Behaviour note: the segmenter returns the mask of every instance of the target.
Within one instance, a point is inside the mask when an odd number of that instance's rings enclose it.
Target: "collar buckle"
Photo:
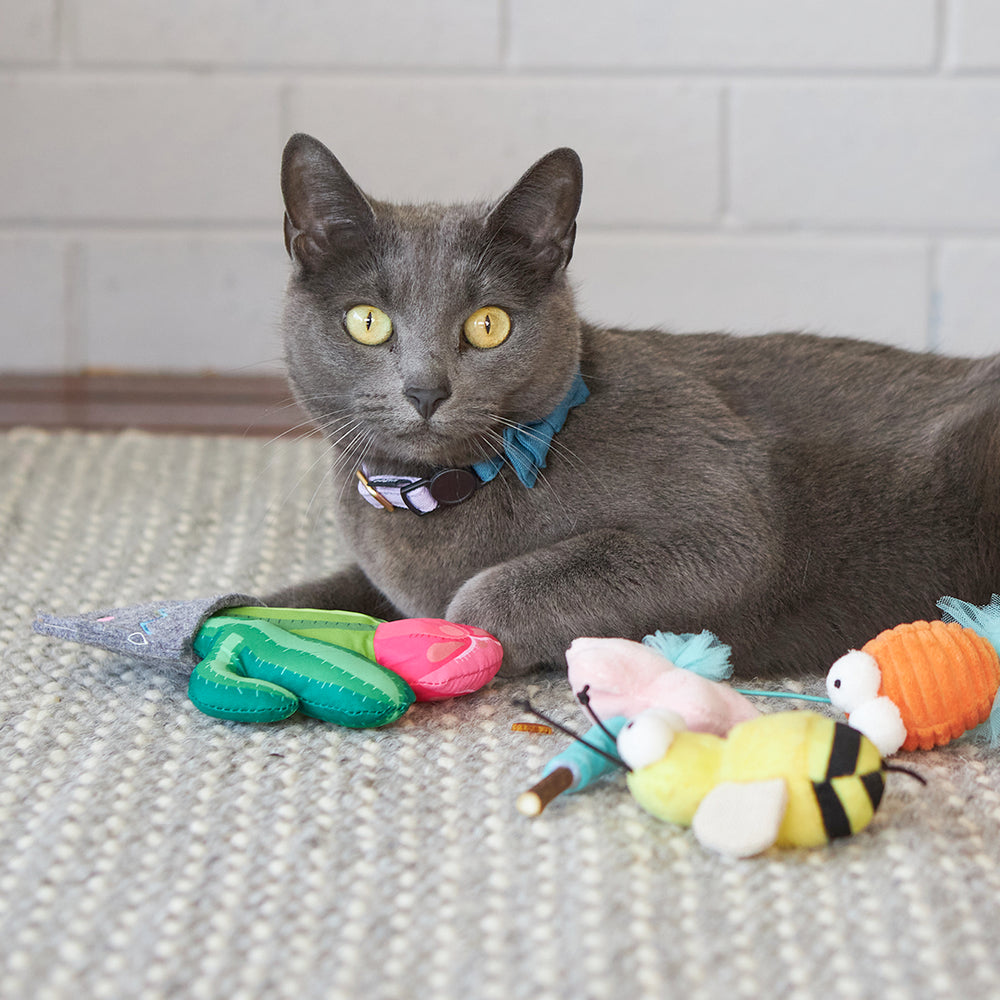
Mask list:
[[[364,489],[375,501],[385,509],[390,512],[394,510],[393,504],[388,500],[376,489],[371,484],[361,468],[356,470],[356,476],[359,481],[360,487]]]

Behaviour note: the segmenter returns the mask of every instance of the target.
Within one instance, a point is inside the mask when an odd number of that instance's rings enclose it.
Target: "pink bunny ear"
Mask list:
[[[601,719],[622,715],[631,717],[646,706],[644,692],[663,675],[675,672],[676,668],[663,656],[640,643],[620,638],[596,638],[585,637],[575,639],[567,651],[568,679],[574,693],[589,685],[590,706]]]
[[[501,664],[503,651],[499,641],[481,629],[436,619],[406,619],[380,623],[374,634],[373,644],[376,661],[403,677],[410,684],[418,701],[438,700],[470,693],[479,689],[495,676]]]
[[[690,730],[725,735],[733,725],[760,714],[747,699],[725,684],[708,680],[690,671],[677,668],[661,654],[643,644],[624,639],[582,638],[574,641],[567,652],[568,678],[574,693],[589,684],[590,705],[601,719],[622,715],[631,718],[648,708],[669,709],[679,714]]]
[[[740,722],[757,717],[760,713],[746,698],[724,683],[710,681],[687,670],[678,669],[663,676],[648,687],[644,693],[650,707],[668,708],[678,713],[691,731],[710,733],[724,737],[733,726]]]

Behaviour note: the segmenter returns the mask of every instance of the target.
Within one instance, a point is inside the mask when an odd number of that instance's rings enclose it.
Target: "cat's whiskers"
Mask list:
[[[582,471],[587,470],[587,464],[579,455],[562,442],[556,434],[549,443],[550,450],[560,457],[566,460]],[[537,438],[537,434],[528,427],[508,420],[497,415],[496,419],[503,424],[518,429],[527,436]],[[609,503],[613,503],[615,499],[615,493],[610,484],[602,480],[592,480],[592,485],[603,490],[608,498]],[[539,469],[539,476],[544,479],[544,473]]]
[[[496,431],[488,429],[482,433],[483,440],[476,443],[481,453],[481,460],[491,460],[499,456],[504,462],[514,468],[504,453],[504,443],[502,437]],[[491,485],[502,481],[509,495],[513,501],[513,490],[507,481],[494,479]]]
[[[297,441],[312,436],[317,429],[327,438],[339,432],[351,417],[351,409],[344,408],[330,411],[319,416],[307,415],[302,421],[272,436],[265,442],[264,447],[268,449],[281,442],[285,442],[293,435],[292,440]],[[311,396],[296,397],[290,396],[267,407],[263,413],[269,415],[278,413],[311,403],[328,405],[335,400],[350,400],[349,394],[328,392]],[[276,504],[270,504],[262,516],[262,522],[274,509],[281,510],[304,481],[320,462],[326,461],[334,450],[328,443],[316,459],[300,475],[292,486]],[[273,453],[255,477],[254,484],[257,485],[272,468],[278,456]],[[322,478],[313,495],[313,499],[329,473],[329,470]],[[307,513],[311,510],[313,500],[309,501]],[[236,370],[245,370],[253,366],[248,365]],[[243,436],[249,434],[249,427]]]
[[[548,443],[549,450],[566,459],[581,469],[585,467],[585,463],[575,452],[560,441],[558,435],[554,435]],[[527,426],[508,419],[496,414],[490,414],[494,420],[504,426],[518,431],[524,436],[545,444],[545,437]]]
[[[329,426],[332,419],[345,415],[350,415],[352,411],[348,406],[329,410],[318,415],[307,412],[305,419],[269,439],[267,443],[268,447],[292,434],[305,428],[312,430],[318,429],[324,433],[329,433]],[[301,403],[307,403],[314,402],[328,405],[336,399],[345,399],[344,394],[324,394],[311,397],[303,397],[301,401],[293,399],[271,410],[285,409],[297,406]],[[309,432],[305,431],[299,438],[307,436]]]
[[[359,443],[365,440],[366,446],[372,435],[371,431],[359,417],[349,423],[349,424],[335,440],[331,439],[328,453],[334,456],[331,466],[331,474],[338,477],[346,470],[349,465],[357,464],[354,460]]]
[[[320,463],[327,462],[331,453],[330,446],[325,446],[320,451],[319,455],[301,473],[277,502],[270,505],[265,513],[265,517],[273,511],[279,511],[284,508],[294,494],[298,491],[302,484],[313,472]],[[258,477],[258,481],[271,466],[278,456],[274,456]],[[328,473],[324,473],[320,481],[321,485]],[[306,510],[308,515],[311,506],[312,500]]]
[[[487,433],[496,441],[499,457],[516,472],[516,467],[512,461],[507,457],[505,450],[505,442],[502,434],[494,430],[489,430]],[[555,493],[554,489],[541,468],[536,468],[536,475],[539,482],[553,494]]]
[[[540,486],[548,492],[558,505],[558,510],[563,514],[566,521],[572,521],[574,526],[576,519],[571,513],[569,509],[561,500],[558,492],[542,469],[536,469],[537,479],[534,489]],[[510,465],[513,470],[515,465],[507,458],[504,449],[504,440],[502,434],[493,429],[487,429],[484,436],[496,442],[497,451],[506,464]],[[556,510],[550,510],[548,514],[548,519],[553,522],[557,521]],[[584,465],[577,457],[570,452],[569,456],[579,464]],[[513,498],[513,490],[510,483],[505,483],[509,493]],[[486,452],[484,457],[495,457],[495,453]],[[569,530],[574,530],[572,525]]]
[[[314,435],[316,430],[320,428],[319,422],[314,418],[310,418],[302,421],[270,437],[264,445],[268,448],[288,438],[292,435],[296,435],[291,440],[300,440]]]
[[[336,456],[332,464],[335,472],[338,476],[348,468],[359,464],[358,458],[374,436],[373,431],[365,425],[363,421],[357,419],[351,427],[334,442],[331,442],[331,452]]]
[[[271,446],[281,442],[288,443],[285,439],[296,431],[307,425],[322,430],[329,430],[329,424],[333,416],[306,421],[269,438],[262,447],[270,451],[269,457],[257,473],[252,484],[252,489],[256,489],[264,478],[271,470],[276,462],[282,457],[280,451]],[[298,479],[290,491],[286,493],[278,503],[277,509],[281,509],[288,501],[301,482],[316,464],[328,454],[328,449],[325,449],[319,458]],[[313,435],[304,432],[292,440],[300,441]],[[265,514],[270,512],[271,506]]]
[[[351,412],[336,415],[336,419],[328,421],[323,428],[324,434],[327,439],[332,445],[336,445],[340,439],[337,435],[349,434],[352,429],[362,424],[362,418],[356,414]]]
[[[588,465],[579,455],[561,441],[558,434],[553,436],[549,444],[549,450],[559,457],[564,459],[581,471],[586,471]],[[493,415],[495,420],[504,425],[520,431],[524,435],[537,440],[543,440],[540,435],[529,427],[510,420],[499,415]],[[595,481],[594,485],[603,490],[607,496],[609,503],[613,503],[615,498],[614,491],[608,483],[603,481]],[[539,469],[538,474],[548,488],[553,490],[543,471]]]
[[[342,500],[345,492],[356,484],[356,478],[353,474],[353,470],[360,468],[364,461],[368,449],[374,441],[376,436],[375,432],[369,429],[356,437],[343,452],[335,464],[335,475],[340,476],[347,470],[351,470],[351,474],[343,475],[338,499]]]
[[[296,401],[292,396],[285,399],[274,403],[266,407],[263,411],[263,415],[270,415],[294,408],[298,405]]]
[[[293,403],[304,405],[312,403],[329,404],[334,402],[341,401],[352,402],[353,396],[351,393],[326,391],[312,395],[300,395],[293,397]]]
[[[371,438],[371,431],[365,428],[361,419],[353,420],[349,429],[343,432],[336,442],[330,441],[324,453],[324,458],[330,459],[327,470],[314,491],[307,508],[311,510],[321,490],[329,480],[334,483],[351,461],[359,443],[365,443]],[[346,476],[340,493],[350,482],[350,478]],[[344,444],[346,438],[351,438]]]
[[[334,469],[332,463],[328,463],[325,471],[316,486],[310,498],[306,507],[307,516],[312,513],[313,506],[322,489],[324,488],[328,480],[333,479]],[[330,455],[330,449],[327,449],[326,456]]]

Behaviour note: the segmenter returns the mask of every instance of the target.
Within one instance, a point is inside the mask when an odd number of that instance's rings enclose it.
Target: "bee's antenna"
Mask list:
[[[517,707],[534,715],[563,733],[617,766],[627,771],[633,770],[623,761],[617,757],[596,746],[573,731],[535,708],[527,698],[515,698],[512,703]],[[614,745],[615,737],[601,725],[601,729],[606,733]]]
[[[607,728],[604,723],[597,715],[590,704],[589,689],[590,685],[586,684],[576,695],[577,700],[599,728],[613,743],[616,743],[616,737]]]
[[[909,768],[900,765],[890,764],[883,762],[883,770],[903,773],[915,779],[925,786],[927,785],[927,780],[917,772]]]

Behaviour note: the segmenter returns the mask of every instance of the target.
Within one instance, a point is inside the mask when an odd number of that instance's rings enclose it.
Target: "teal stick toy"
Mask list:
[[[518,811],[527,816],[538,816],[551,801],[564,792],[573,792],[581,790],[612,770],[621,769],[621,764],[616,762],[617,751],[614,739],[628,721],[624,716],[617,716],[600,725],[591,727],[580,742],[574,742],[548,762],[539,782],[518,797],[516,804]]]

